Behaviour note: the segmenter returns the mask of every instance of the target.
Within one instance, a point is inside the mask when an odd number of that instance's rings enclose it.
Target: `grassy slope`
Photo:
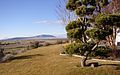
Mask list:
[[[53,45],[55,46],[41,47],[37,49],[34,49],[21,54],[17,55],[15,59],[6,63],[0,63],[0,75],[118,75],[120,74],[120,70],[119,68],[117,65],[118,68],[116,68],[116,66],[102,66],[94,68],[87,67],[85,68],[75,66],[78,65],[80,60],[80,58],[71,57],[65,56],[60,56],[59,53],[59,49],[62,47],[59,45]],[[120,64],[120,63],[116,63],[116,64]]]

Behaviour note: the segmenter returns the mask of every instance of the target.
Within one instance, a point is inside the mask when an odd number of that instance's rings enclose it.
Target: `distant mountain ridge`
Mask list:
[[[36,39],[52,39],[61,38],[63,37],[60,37],[52,35],[46,34],[41,34],[43,35],[39,35],[30,37],[18,37],[5,39],[2,39],[2,41],[6,41],[19,40],[23,40]],[[63,36],[64,39],[65,36]]]
[[[39,35],[33,37],[57,37],[52,35],[48,35],[42,34],[44,35]]]

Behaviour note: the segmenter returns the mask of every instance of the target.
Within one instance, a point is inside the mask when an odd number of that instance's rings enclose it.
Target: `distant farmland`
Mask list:
[[[17,52],[24,51],[28,49],[32,49],[30,48],[31,46],[31,44],[37,41],[42,44],[47,43],[51,44],[49,45],[56,44],[61,41],[62,42],[64,43],[65,42],[69,40],[64,38],[62,39],[34,39],[24,40],[26,39],[22,40],[7,40],[1,41],[1,43],[0,47],[4,49],[4,53],[10,53],[17,54]]]

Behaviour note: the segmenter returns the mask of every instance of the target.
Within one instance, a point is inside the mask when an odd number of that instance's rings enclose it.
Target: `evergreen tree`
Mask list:
[[[105,29],[101,28],[101,29],[97,27],[95,28],[94,29],[95,24],[94,26],[95,22],[95,18],[96,14],[101,13],[101,11],[103,7],[108,5],[109,3],[109,1],[107,0],[68,0],[67,5],[66,3],[66,8],[72,12],[75,12],[78,17],[76,20],[69,22],[69,23],[66,27],[67,34],[68,38],[73,39],[77,42],[75,43],[79,43],[78,40],[82,42],[82,50],[86,51],[84,53],[85,58],[82,59],[81,64],[82,67],[86,66],[86,61],[88,56],[91,52],[95,50],[100,40],[102,40],[106,39],[105,37],[111,34],[107,31],[112,29],[109,28]],[[89,39],[96,39],[93,41],[89,41]]]
[[[115,42],[116,34],[116,29],[120,27],[120,14],[103,14],[105,15],[101,15],[96,18],[96,23],[98,28],[103,29],[104,27],[104,31],[106,28],[106,31],[107,29],[110,34],[108,35],[111,35],[112,39],[111,41],[112,41],[110,45],[112,46],[110,47],[114,50],[116,50]],[[110,27],[111,30],[110,31],[108,30]],[[113,54],[115,58],[117,56]],[[109,39],[109,36],[108,37]]]

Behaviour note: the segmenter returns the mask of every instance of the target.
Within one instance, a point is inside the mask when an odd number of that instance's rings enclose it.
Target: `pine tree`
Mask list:
[[[79,43],[78,40],[82,42],[82,49],[85,50],[84,56],[86,56],[82,59],[81,64],[82,67],[86,66],[86,61],[88,56],[91,52],[95,50],[98,45],[100,40],[104,40],[106,36],[107,36],[111,33],[108,32],[108,30],[112,30],[108,28],[106,32],[106,29],[104,29],[94,28],[95,24],[95,20],[96,14],[101,13],[103,7],[108,5],[109,3],[109,1],[107,0],[68,0],[67,4],[66,5],[66,9],[70,10],[71,12],[75,12],[78,17],[76,20],[69,22],[69,23],[66,27],[67,34],[68,38],[73,39],[74,39],[76,43]],[[89,41],[89,39],[96,39],[93,41]]]

